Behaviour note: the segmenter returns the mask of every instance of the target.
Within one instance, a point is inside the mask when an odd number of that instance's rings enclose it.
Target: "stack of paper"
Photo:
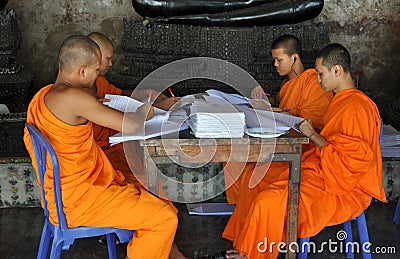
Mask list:
[[[196,100],[191,107],[190,120],[189,118],[188,123],[196,137],[201,138],[238,138],[243,137],[245,126],[245,116],[243,112],[239,112],[234,106],[227,104],[210,105],[204,101]]]
[[[383,128],[383,132],[382,137],[380,142],[381,144],[381,148],[382,156],[385,157],[400,157],[400,132],[390,125],[384,125]]]

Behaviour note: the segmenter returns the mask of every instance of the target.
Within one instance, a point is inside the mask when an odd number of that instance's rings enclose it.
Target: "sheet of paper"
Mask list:
[[[218,90],[212,89],[206,91],[207,94],[217,96],[224,99],[230,103],[233,104],[239,104],[237,105],[244,104],[248,104],[249,102],[249,98],[236,94],[231,94],[223,92]]]
[[[248,128],[262,128],[268,131],[276,130],[280,131],[284,130],[288,130],[291,128],[297,130],[296,125],[305,119],[299,117],[267,111],[254,109],[249,107],[239,105],[235,107],[239,110],[244,112],[246,120],[246,124]]]
[[[144,104],[144,103],[134,99],[127,96],[117,95],[105,94],[105,98],[111,100],[108,102],[104,102],[104,104],[110,107],[123,112],[136,112],[137,108]],[[166,111],[158,108],[154,108],[154,114],[156,115],[161,114],[165,114],[168,112]]]
[[[165,121],[158,118],[151,123],[146,122],[145,125],[144,130],[133,134],[126,134],[118,133],[108,138],[111,145],[114,145],[125,141],[136,140],[142,140],[151,138],[180,131],[180,130],[184,130],[188,128],[188,126],[185,122],[181,121],[182,122],[172,121],[167,120]]]

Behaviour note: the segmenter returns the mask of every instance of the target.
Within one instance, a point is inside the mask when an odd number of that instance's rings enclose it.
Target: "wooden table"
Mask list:
[[[291,242],[297,242],[297,234],[298,212],[301,163],[302,145],[307,144],[309,139],[293,130],[288,133],[277,138],[249,138],[217,139],[203,139],[195,138],[186,130],[172,136],[165,136],[161,138],[154,138],[140,141],[140,145],[144,147],[144,163],[148,176],[148,186],[150,191],[157,195],[158,193],[158,169],[153,165],[175,162],[188,162],[192,163],[217,162],[258,162],[281,161],[290,162],[288,204],[287,235],[287,244],[291,244]],[[288,251],[285,258],[296,258],[296,254]]]

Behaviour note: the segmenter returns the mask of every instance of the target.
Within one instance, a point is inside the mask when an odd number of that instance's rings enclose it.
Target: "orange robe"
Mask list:
[[[62,122],[47,109],[43,98],[54,85],[48,85],[40,90],[33,98],[28,108],[27,117],[27,123],[32,124],[47,138],[54,148],[59,160],[60,168],[60,177],[63,199],[64,210],[69,227],[86,226],[115,227],[136,230],[133,239],[128,243],[127,254],[130,258],[168,258],[178,223],[176,214],[177,210],[170,203],[156,197],[145,190],[137,187],[126,181],[124,176],[120,171],[115,170],[105,154],[93,138],[93,130],[91,121],[84,125],[74,126]],[[49,202],[50,221],[58,225],[54,200],[51,175],[46,174],[44,183]],[[35,168],[34,153],[29,134],[25,128],[24,141]]]
[[[279,92],[280,100],[279,107],[283,109],[290,109],[292,115],[308,119],[312,121],[314,127],[318,129],[323,129],[323,116],[333,96],[332,92],[325,92],[320,86],[318,79],[318,72],[314,69],[308,69],[299,75],[284,83]],[[226,191],[226,195],[229,203],[236,203],[238,199],[241,184],[249,184],[243,178],[247,173],[251,175],[256,165],[253,163],[228,163],[224,166],[225,180],[226,186],[230,186]],[[257,167],[262,166],[256,170],[264,170],[264,173],[268,168],[269,164],[264,164],[262,163],[257,165]],[[282,167],[284,163],[273,162],[269,167]],[[311,144],[303,146],[303,152],[314,145]]]
[[[349,89],[337,93],[333,98],[324,117],[325,126],[320,133],[327,141],[321,150],[315,147],[305,152],[303,158],[300,187],[300,194],[298,224],[298,237],[310,237],[319,233],[324,227],[339,224],[357,216],[368,207],[373,196],[386,203],[385,193],[382,184],[382,162],[379,142],[380,124],[380,117],[376,105],[361,91],[354,89]],[[272,254],[262,246],[260,253],[257,249],[257,244],[267,239],[268,243],[285,241],[287,203],[288,191],[288,166],[284,171],[274,174],[278,179],[272,179],[269,173],[264,176],[264,180],[254,188],[243,188],[234,212],[229,221],[223,233],[223,237],[233,241],[234,246],[242,255],[247,255],[249,259],[268,258],[277,258],[278,252],[275,245]]]
[[[112,129],[95,124],[93,124],[94,137],[96,141],[100,146],[106,154],[115,169],[121,171],[128,180],[136,184],[140,184],[135,177],[132,172],[133,172],[137,175],[143,173],[144,168],[141,160],[138,155],[141,151],[137,141],[131,141],[128,143],[121,143],[111,146],[109,142],[109,137],[119,132]],[[116,87],[105,79],[103,76],[98,76],[96,79],[96,85],[97,93],[98,97],[104,99],[106,94],[121,95],[122,91],[121,89]],[[129,157],[130,161],[128,164],[124,151],[124,147],[129,148]]]

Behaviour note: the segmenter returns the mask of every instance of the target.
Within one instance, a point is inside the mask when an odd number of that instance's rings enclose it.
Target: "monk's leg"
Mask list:
[[[233,246],[240,254],[240,256],[247,256],[250,258],[276,258],[279,253],[278,244],[285,240],[285,228],[287,205],[287,181],[282,181],[269,185],[266,189],[262,191],[252,203],[248,211],[234,214],[229,221],[227,226],[222,236],[233,241]]]
[[[151,194],[145,190],[136,188],[131,184],[126,186],[111,186],[106,192],[101,193],[95,203],[79,217],[79,225],[107,227],[112,227],[135,230],[133,239],[128,243],[127,250],[127,256],[130,258],[153,258],[168,259],[174,239],[178,223],[177,216],[177,210],[171,203],[163,200]]]

